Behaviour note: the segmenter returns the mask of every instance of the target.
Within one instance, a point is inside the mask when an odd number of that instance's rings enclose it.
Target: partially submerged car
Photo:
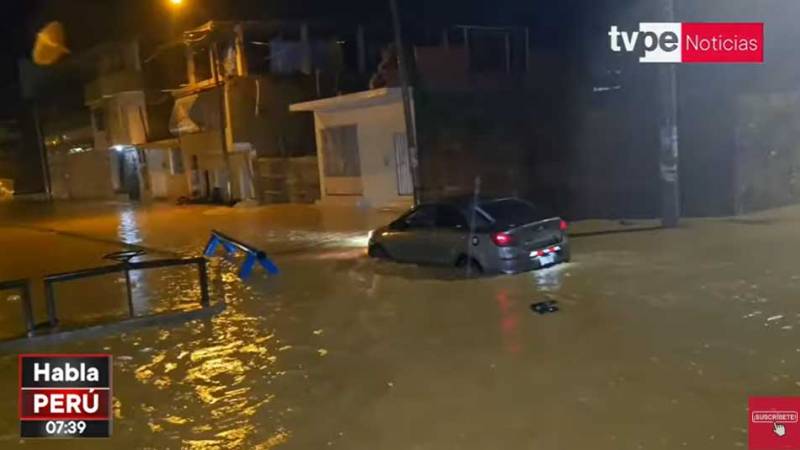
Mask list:
[[[553,265],[570,260],[570,249],[567,234],[567,222],[520,198],[496,198],[488,199],[458,198],[432,203],[422,204],[412,209],[387,226],[375,230],[371,233],[368,246],[368,254],[373,257],[420,264],[466,267],[477,273],[517,273]]]

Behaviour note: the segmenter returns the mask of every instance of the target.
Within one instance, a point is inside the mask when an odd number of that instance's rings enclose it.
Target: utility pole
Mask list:
[[[671,63],[661,65],[659,73],[660,108],[661,112],[660,123],[660,152],[659,156],[661,195],[662,226],[666,228],[673,228],[678,226],[680,214],[679,165],[679,146],[677,84],[676,65]],[[663,12],[667,22],[675,22],[675,0],[663,0]]]
[[[414,118],[414,112],[411,103],[411,96],[409,82],[409,72],[408,68],[407,55],[404,50],[400,17],[397,2],[397,0],[389,0],[393,23],[395,42],[395,47],[397,52],[399,75],[401,86],[402,97],[406,129],[408,159],[411,167],[411,173],[414,195],[413,197],[414,205],[418,205],[421,201],[420,194],[420,180],[417,143],[416,126]]]
[[[37,146],[39,151],[41,168],[42,172],[44,192],[47,200],[52,200],[52,185],[49,162],[45,139],[43,134],[38,103],[38,101],[35,97],[32,103],[32,112],[37,139]]]
[[[232,174],[229,151],[228,138],[228,132],[227,107],[228,103],[227,92],[227,84],[224,72],[224,63],[222,60],[223,56],[218,42],[212,44],[210,48],[212,52],[212,60],[215,62],[214,67],[214,76],[215,86],[220,90],[218,106],[220,118],[219,118],[221,141],[221,146],[223,158],[226,183],[225,187],[224,200],[230,203],[233,201],[232,188]]]

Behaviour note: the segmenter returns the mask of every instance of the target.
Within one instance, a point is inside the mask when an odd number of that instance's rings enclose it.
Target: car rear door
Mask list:
[[[429,246],[430,258],[432,263],[443,265],[451,265],[455,264],[457,257],[467,251],[468,230],[469,230],[467,219],[464,214],[459,209],[454,206],[445,204],[441,204],[436,206],[436,225],[430,237]]]

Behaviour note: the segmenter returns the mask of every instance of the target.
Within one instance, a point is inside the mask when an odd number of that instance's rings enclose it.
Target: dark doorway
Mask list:
[[[211,186],[210,175],[208,170],[206,170],[202,173],[204,173],[204,191],[205,197],[210,199],[212,195],[211,194]]]
[[[119,167],[119,177],[121,184],[121,191],[128,194],[129,200],[138,202],[141,198],[141,191],[139,175],[139,164],[137,152],[134,148],[117,151]]]

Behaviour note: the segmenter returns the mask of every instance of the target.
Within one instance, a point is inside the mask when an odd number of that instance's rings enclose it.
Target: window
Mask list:
[[[194,69],[194,74],[195,82],[200,82],[208,80],[213,77],[212,67],[210,55],[210,48],[207,46],[192,48],[192,58]]]
[[[265,37],[249,35],[245,40],[246,61],[248,66],[248,73],[255,75],[267,74],[270,73],[271,53],[270,37]]]
[[[169,149],[171,175],[179,175],[184,173],[184,166],[182,156],[180,149]]]
[[[436,224],[437,218],[437,208],[434,206],[420,206],[409,214],[404,221],[408,228],[431,228]]]
[[[458,229],[467,230],[467,222],[464,216],[457,208],[451,206],[443,205],[437,208],[436,226],[439,228],[454,229]]]
[[[345,126],[326,128],[321,131],[322,137],[322,152],[324,160],[324,172],[326,176],[333,177],[361,177],[360,160],[356,125]]]

